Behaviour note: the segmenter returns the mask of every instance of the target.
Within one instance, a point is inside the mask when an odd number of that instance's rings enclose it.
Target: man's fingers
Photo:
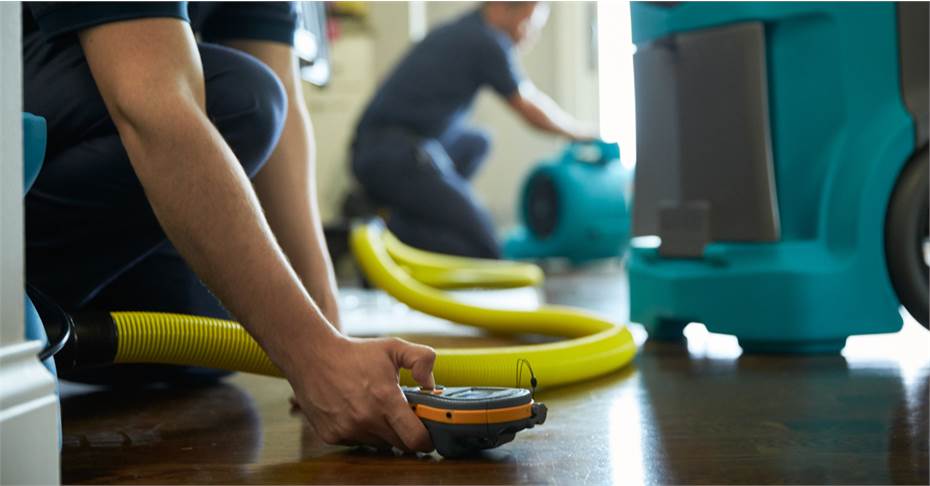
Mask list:
[[[428,432],[426,428],[417,416],[410,410],[409,405],[402,397],[402,395],[398,395],[397,400],[391,402],[391,406],[387,412],[386,417],[388,423],[393,430],[400,438],[403,442],[407,450],[422,452],[429,452],[433,450],[432,443]]]
[[[433,367],[436,357],[435,351],[431,347],[411,343],[398,339],[392,341],[391,345],[395,363],[399,367],[410,369],[413,377],[420,385],[429,388],[435,388],[435,382],[432,373]]]
[[[411,450],[397,434],[385,419],[375,433],[384,441],[391,444],[394,447],[403,451],[409,451]]]
[[[368,433],[361,433],[350,439],[345,439],[340,441],[335,445],[350,446],[348,447],[369,446],[381,450],[390,448],[392,446],[388,442],[381,438]]]

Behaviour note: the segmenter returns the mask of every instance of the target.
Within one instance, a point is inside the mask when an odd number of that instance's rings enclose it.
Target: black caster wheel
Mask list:
[[[901,302],[911,315],[925,327],[928,327],[928,313],[930,313],[930,285],[928,285],[928,266],[930,258],[930,237],[927,232],[930,227],[930,163],[927,145],[916,154],[902,171],[897,181],[889,203],[885,223],[885,250],[887,263],[892,283]]]

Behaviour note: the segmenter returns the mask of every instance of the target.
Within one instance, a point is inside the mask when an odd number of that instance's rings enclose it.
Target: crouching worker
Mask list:
[[[104,3],[84,5],[44,3],[23,5],[24,110],[47,118],[48,146],[45,165],[26,201],[27,280],[68,310],[147,310],[198,314],[224,318],[235,315],[288,378],[299,404],[319,436],[328,443],[359,443],[423,451],[432,449],[428,433],[407,405],[398,383],[398,368],[410,368],[421,384],[432,385],[433,350],[394,339],[353,340],[340,333],[334,278],[324,242],[315,197],[313,140],[291,43],[297,26],[296,6],[289,3]],[[99,371],[96,380],[147,380],[168,373],[163,367]]]
[[[479,8],[432,31],[408,52],[376,92],[358,124],[353,149],[352,169],[359,183],[376,203],[389,209],[388,227],[401,241],[426,250],[473,257],[499,258],[500,250],[490,216],[476,199],[469,184],[488,152],[490,140],[485,132],[465,125],[464,119],[479,88],[489,86],[521,117],[532,126],[546,132],[574,139],[590,139],[595,135],[565,113],[519,73],[514,48],[525,41],[546,22],[548,6],[535,2],[484,2]]]

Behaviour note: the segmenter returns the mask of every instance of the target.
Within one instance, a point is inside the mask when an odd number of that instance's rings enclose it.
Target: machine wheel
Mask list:
[[[930,257],[930,237],[927,232],[930,227],[930,160],[928,160],[928,150],[925,145],[911,160],[903,170],[897,181],[889,204],[885,222],[885,250],[887,263],[892,283],[901,302],[912,316],[924,326],[928,328],[928,313],[930,313],[930,284],[928,284],[928,268]]]

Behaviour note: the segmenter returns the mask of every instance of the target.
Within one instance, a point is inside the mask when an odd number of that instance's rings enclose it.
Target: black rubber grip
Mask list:
[[[55,356],[56,368],[60,371],[64,371],[113,363],[116,355],[118,338],[115,326],[109,313],[105,312],[84,312],[73,316],[74,325],[70,337],[65,345]]]

